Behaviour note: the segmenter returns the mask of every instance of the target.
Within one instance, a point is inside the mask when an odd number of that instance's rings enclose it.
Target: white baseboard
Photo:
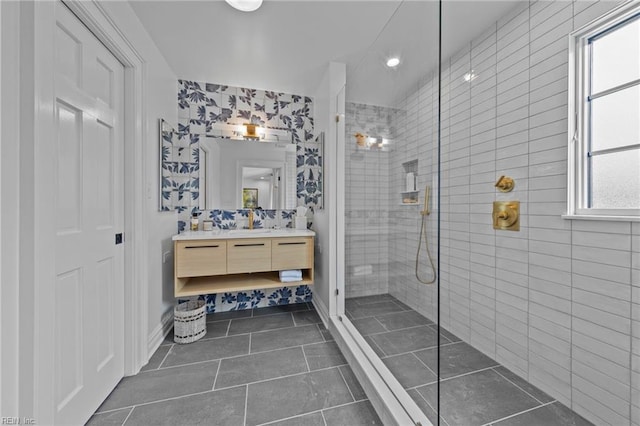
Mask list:
[[[312,300],[312,303],[316,309],[325,327],[325,328],[329,329],[329,311],[325,304],[318,298],[314,296]]]
[[[162,343],[172,328],[173,326],[173,309],[171,309],[162,316],[161,321],[154,329],[150,334],[148,340],[148,352],[150,358]]]

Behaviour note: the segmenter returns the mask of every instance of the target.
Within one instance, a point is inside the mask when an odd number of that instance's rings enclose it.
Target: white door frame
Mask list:
[[[48,143],[54,132],[53,122],[55,101],[53,84],[55,23],[53,2],[21,2],[20,21],[22,95],[20,125],[20,253],[19,282],[6,284],[19,287],[19,333],[20,361],[17,388],[19,395],[19,413],[6,415],[32,416],[40,424],[52,424],[54,419],[53,390],[54,367],[52,352],[54,345],[53,320],[53,284],[55,276],[52,229],[55,229],[54,215],[48,213],[54,204],[54,191],[40,186],[53,172],[54,144]],[[148,122],[145,111],[146,70],[143,58],[97,1],[64,0],[65,3],[125,67],[125,147],[124,181],[125,185],[125,284],[125,331],[125,375],[135,374],[148,359],[147,336],[148,332],[147,233],[145,214],[144,180],[147,160],[144,156]]]

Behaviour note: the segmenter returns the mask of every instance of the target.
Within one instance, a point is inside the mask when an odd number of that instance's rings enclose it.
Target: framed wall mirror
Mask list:
[[[323,209],[324,132],[305,143],[253,141],[211,136],[196,136],[185,132],[181,133],[165,120],[160,119],[159,164],[159,211],[189,212],[194,209],[205,210],[217,209],[234,210],[246,208],[243,199],[243,188],[257,188],[256,207],[272,210],[290,210],[302,205],[315,209]]]

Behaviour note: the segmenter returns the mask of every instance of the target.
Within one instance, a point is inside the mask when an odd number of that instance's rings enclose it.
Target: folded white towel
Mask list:
[[[279,271],[279,275],[281,279],[284,278],[302,278],[302,271],[300,270],[282,270],[284,271]]]
[[[302,281],[302,277],[282,277],[281,276],[280,281],[284,283],[293,282],[297,282]]]

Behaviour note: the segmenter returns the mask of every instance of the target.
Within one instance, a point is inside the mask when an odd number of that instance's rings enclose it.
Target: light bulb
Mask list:
[[[387,60],[386,65],[391,68],[398,66],[400,62],[399,58],[395,57],[394,57]]]

